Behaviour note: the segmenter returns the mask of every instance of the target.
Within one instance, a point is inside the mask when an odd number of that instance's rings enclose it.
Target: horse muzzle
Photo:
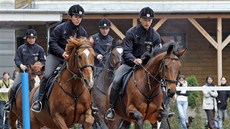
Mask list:
[[[167,92],[168,97],[172,98],[175,94],[176,92],[176,90],[168,89]]]

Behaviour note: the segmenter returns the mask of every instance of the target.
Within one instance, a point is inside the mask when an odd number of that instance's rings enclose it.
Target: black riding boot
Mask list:
[[[48,79],[43,79],[41,83],[40,82],[39,96],[38,100],[35,101],[32,105],[31,110],[35,112],[40,112],[42,109],[42,101],[45,93],[46,85]]]
[[[111,89],[110,96],[110,107],[107,111],[105,117],[107,120],[113,120],[115,117],[115,110],[114,110],[116,102],[118,98],[119,86],[116,85],[116,83],[113,83],[113,85]]]
[[[10,91],[9,101],[4,105],[4,109],[6,112],[10,112],[12,108],[12,104],[14,97],[15,93],[15,89],[17,88],[12,87]]]

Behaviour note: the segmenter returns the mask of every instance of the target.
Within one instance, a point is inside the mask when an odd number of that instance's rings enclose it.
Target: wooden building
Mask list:
[[[155,17],[153,26],[161,35],[165,41],[173,39],[178,41],[182,45],[187,48],[186,54],[181,58],[182,64],[181,73],[187,76],[195,75],[201,86],[205,81],[206,76],[210,75],[214,77],[216,85],[221,76],[225,76],[230,79],[230,57],[230,45],[228,45],[230,41],[230,14],[229,1],[150,1],[152,0],[139,2],[131,1],[90,1],[64,1],[61,0],[57,1],[49,1],[35,0],[37,1],[16,0],[15,7],[20,9],[14,9],[0,10],[0,31],[6,29],[15,30],[15,41],[16,47],[12,48],[14,52],[18,45],[23,43],[24,32],[27,28],[31,27],[35,28],[38,32],[39,37],[37,41],[40,44],[47,50],[49,35],[53,27],[62,21],[68,19],[68,15],[66,13],[69,7],[74,4],[81,4],[85,10],[86,14],[82,22],[82,27],[83,25],[91,36],[98,31],[98,23],[101,18],[105,17],[111,20],[112,25],[110,34],[117,39],[122,39],[129,28],[138,24],[139,20],[139,16],[138,14],[141,8],[148,6],[152,8],[155,12]],[[7,16],[13,17],[19,19],[13,19],[3,20]],[[23,5],[23,1],[26,1]],[[1,65],[0,67],[5,67]]]

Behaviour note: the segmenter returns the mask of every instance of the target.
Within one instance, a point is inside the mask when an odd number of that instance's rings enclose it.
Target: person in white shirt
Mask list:
[[[188,98],[189,92],[185,90],[180,90],[182,91],[177,91],[177,95],[176,98],[178,111],[180,119],[181,124],[183,128],[183,129],[187,129],[186,123],[187,119],[187,114],[188,102]],[[187,87],[187,85],[188,85],[184,75],[180,75],[178,79],[178,82],[177,87]]]

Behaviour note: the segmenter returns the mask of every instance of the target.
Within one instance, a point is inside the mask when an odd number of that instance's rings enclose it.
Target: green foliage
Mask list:
[[[188,103],[190,104],[188,104],[192,109],[200,105],[201,105],[201,97],[200,92],[195,91],[191,91],[188,98]],[[186,79],[187,83],[188,81],[188,86],[198,86],[199,84],[195,76],[193,74],[192,76],[188,76]]]
[[[170,106],[170,112],[174,112],[176,114],[170,118],[169,119],[170,127],[173,129],[181,129],[182,127],[179,119],[179,115],[176,101],[171,101]]]

